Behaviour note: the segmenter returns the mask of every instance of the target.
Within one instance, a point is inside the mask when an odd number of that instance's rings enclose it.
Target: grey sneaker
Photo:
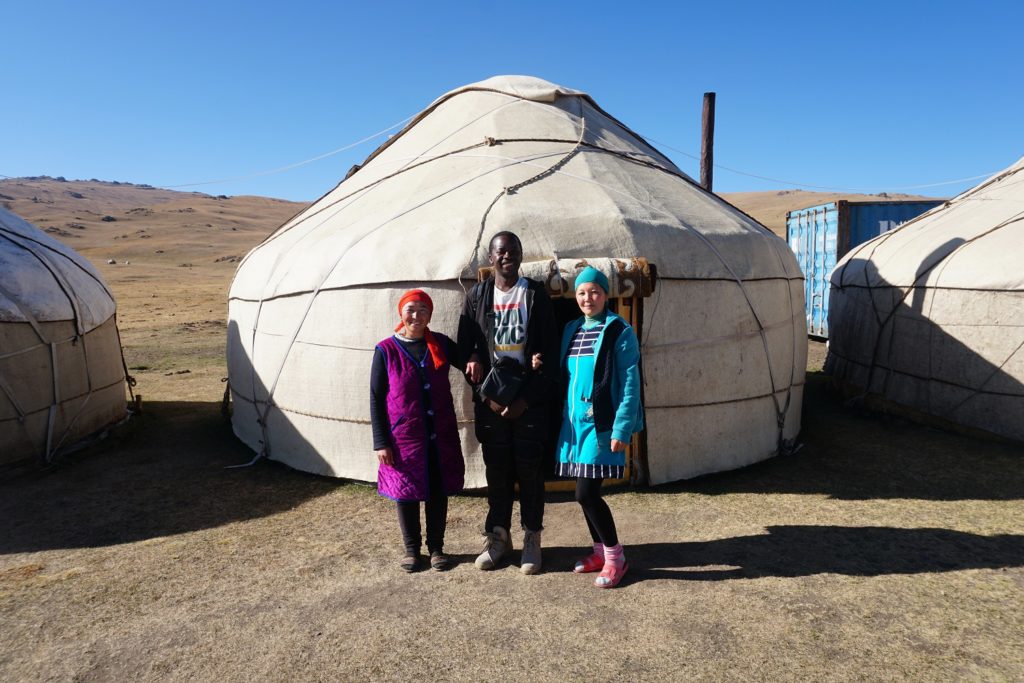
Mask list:
[[[532,531],[525,528],[524,541],[521,562],[521,573],[529,575],[539,573],[542,565],[541,552],[541,531]]]
[[[478,569],[485,570],[490,570],[495,568],[504,557],[511,553],[513,546],[508,531],[500,527],[495,527],[493,532],[484,534],[485,538],[483,552],[475,559],[475,565]]]

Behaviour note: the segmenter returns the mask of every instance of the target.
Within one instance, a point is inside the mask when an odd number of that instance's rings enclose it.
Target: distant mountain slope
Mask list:
[[[214,259],[224,255],[225,250],[243,253],[301,209],[305,204],[254,196],[229,197],[158,189],[143,185],[98,181],[69,181],[46,177],[0,180],[0,201],[4,206],[94,259],[125,258],[162,261],[171,257],[199,255],[209,248]],[[162,248],[163,259],[155,250]]]
[[[753,217],[780,236],[785,237],[785,218],[787,212],[839,200],[885,202],[935,198],[916,195],[883,193],[878,195],[820,192],[811,192],[800,190],[781,190],[783,191],[725,193],[720,196]]]

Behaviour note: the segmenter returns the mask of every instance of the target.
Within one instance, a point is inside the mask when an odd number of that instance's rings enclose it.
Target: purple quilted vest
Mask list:
[[[430,441],[434,442],[438,453],[443,491],[448,495],[463,490],[465,469],[448,375],[450,365],[446,362],[439,368],[435,368],[428,350],[421,368],[393,336],[377,344],[386,362],[389,384],[387,411],[391,429],[394,466],[378,465],[378,490],[381,495],[400,501],[422,501],[427,499],[429,491],[428,474],[428,454]],[[427,396],[433,414],[433,433],[427,432]],[[452,348],[454,344],[444,335],[434,333],[444,349]]]

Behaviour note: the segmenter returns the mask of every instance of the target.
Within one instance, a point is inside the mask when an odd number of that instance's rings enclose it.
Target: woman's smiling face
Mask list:
[[[401,308],[401,321],[404,327],[405,336],[411,338],[418,338],[422,336],[431,318],[431,310],[426,304],[418,301],[409,301]]]
[[[593,317],[603,312],[605,308],[607,299],[607,295],[603,289],[595,283],[591,282],[587,282],[580,285],[576,290],[576,300],[579,307],[584,314],[589,317]]]

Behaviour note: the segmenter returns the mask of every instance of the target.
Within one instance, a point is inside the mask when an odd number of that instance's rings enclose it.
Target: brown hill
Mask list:
[[[887,193],[877,194],[862,194],[819,192],[812,192],[801,190],[781,190],[781,191],[725,193],[720,196],[756,219],[784,239],[786,235],[785,221],[787,212],[818,205],[838,200],[884,202],[935,198],[916,195]]]
[[[76,181],[40,177],[0,180],[0,203],[88,257],[106,279],[118,303],[118,320],[128,366],[139,381],[138,392],[163,400],[185,400],[216,395],[223,368],[227,292],[239,259],[306,204],[254,196],[214,196],[157,189],[147,186],[97,181]]]

